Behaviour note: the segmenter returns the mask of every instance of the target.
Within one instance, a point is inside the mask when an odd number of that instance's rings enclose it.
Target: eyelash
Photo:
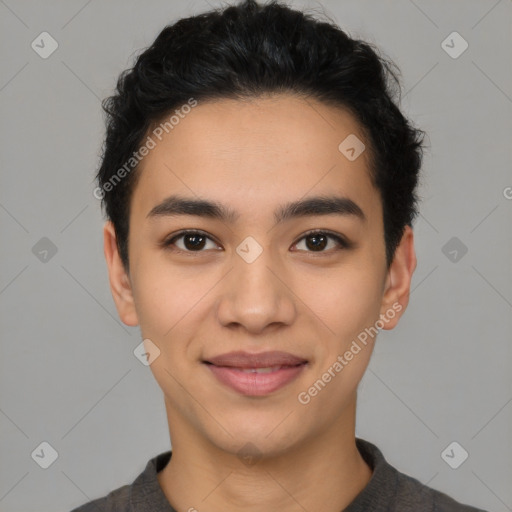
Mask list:
[[[185,230],[173,235],[162,242],[161,246],[174,252],[178,252],[190,254],[205,252],[205,250],[201,250],[195,251],[185,250],[173,247],[175,242],[186,235],[198,235],[203,236],[216,243],[207,233],[199,230]],[[316,229],[305,233],[298,241],[293,244],[294,246],[307,237],[315,235],[327,235],[327,237],[333,239],[338,243],[339,247],[335,248],[334,252],[345,249],[349,249],[353,247],[353,244],[337,234],[328,230],[322,230]],[[329,250],[327,251],[323,250],[318,252],[312,251],[303,251],[313,254],[329,254],[333,252],[333,250]]]

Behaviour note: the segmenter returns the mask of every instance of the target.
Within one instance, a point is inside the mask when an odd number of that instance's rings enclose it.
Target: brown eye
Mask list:
[[[208,249],[219,250],[216,242],[209,236],[203,232],[195,230],[187,230],[174,235],[162,243],[162,246],[174,251],[189,253],[197,253],[204,252]],[[327,231],[315,230],[304,235],[294,246],[298,245],[304,240],[305,248],[299,250],[312,253],[330,253],[338,250],[351,248],[351,244],[342,237],[336,234]],[[212,244],[208,248],[208,243]]]
[[[334,240],[334,250],[349,248],[350,244],[340,236],[330,232],[317,230],[308,233],[302,237],[296,245],[305,240],[305,245],[306,249],[299,249],[302,250],[306,250],[306,252],[316,252],[320,253],[325,252],[332,252],[329,250],[325,250],[329,244],[329,240]]]
[[[209,236],[199,231],[186,231],[178,234],[167,240],[163,243],[164,247],[168,247],[172,250],[176,249],[185,252],[204,252],[203,250],[206,246],[208,240],[213,241]],[[181,244],[175,243],[182,240]],[[215,249],[216,245],[214,242],[214,246]]]

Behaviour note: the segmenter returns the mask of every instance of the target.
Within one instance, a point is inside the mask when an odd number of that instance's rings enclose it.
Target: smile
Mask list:
[[[305,368],[308,363],[304,362],[291,366],[277,366],[253,368],[241,368],[229,366],[218,366],[206,363],[207,368],[211,371],[215,378],[222,384],[243,395],[250,396],[265,396],[282,388],[298,378]]]

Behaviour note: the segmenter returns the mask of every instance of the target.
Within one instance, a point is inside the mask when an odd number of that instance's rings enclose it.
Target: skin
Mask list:
[[[112,294],[121,320],[129,326],[140,325],[141,333],[158,347],[161,355],[149,366],[164,394],[173,454],[170,462],[157,476],[168,501],[179,511],[259,511],[263,510],[340,512],[363,490],[373,474],[355,446],[355,419],[357,388],[369,362],[375,340],[370,337],[369,342],[307,405],[297,401],[298,394],[309,389],[365,329],[386,315],[385,329],[393,329],[406,309],[416,262],[412,229],[407,226],[390,268],[386,269],[382,206],[379,193],[369,180],[369,150],[351,162],[337,148],[350,133],[366,141],[357,121],[346,111],[287,94],[244,101],[226,100],[199,104],[145,156],[131,202],[129,244],[130,272],[124,269],[117,250],[114,227],[109,221],[104,226],[104,246]],[[282,350],[308,359],[308,365],[297,379],[265,397],[243,396],[219,382],[201,360],[235,350],[254,352]],[[337,194],[353,199],[367,216],[364,222],[346,214],[293,218],[274,226],[273,211],[283,204],[309,196]],[[234,223],[188,215],[148,219],[147,213],[170,194],[220,201],[241,214]],[[326,229],[344,236],[355,245],[344,250],[333,240],[317,252],[303,235],[310,229]],[[185,236],[175,242],[175,252],[158,244],[183,229],[199,229],[211,236],[199,253]],[[235,250],[248,235],[262,246],[262,254],[249,265]],[[237,454],[248,441],[256,447],[260,457],[256,464],[245,465]]]

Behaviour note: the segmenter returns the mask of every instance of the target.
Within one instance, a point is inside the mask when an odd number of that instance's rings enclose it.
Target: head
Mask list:
[[[105,227],[105,248],[112,291],[120,317],[127,325],[140,325],[142,336],[161,352],[151,366],[176,423],[188,426],[218,447],[231,451],[254,439],[263,452],[276,453],[328,429],[353,407],[357,386],[367,366],[375,338],[375,327],[393,329],[407,305],[411,277],[416,264],[411,226],[417,211],[416,189],[422,154],[422,134],[400,113],[395,96],[400,91],[396,67],[369,44],[352,38],[335,26],[274,2],[263,6],[249,0],[238,5],[181,20],[163,29],[152,45],[139,56],[133,68],[120,75],[116,93],[103,103],[107,116],[107,133],[95,196],[101,197],[108,221]],[[288,352],[306,362],[295,380],[264,396],[244,395],[217,381],[207,363],[217,355],[236,350],[257,353],[273,350]],[[295,412],[293,422],[266,436],[285,417],[285,408]],[[327,371],[325,390],[306,392]],[[347,360],[337,359],[348,351],[354,355]]]

